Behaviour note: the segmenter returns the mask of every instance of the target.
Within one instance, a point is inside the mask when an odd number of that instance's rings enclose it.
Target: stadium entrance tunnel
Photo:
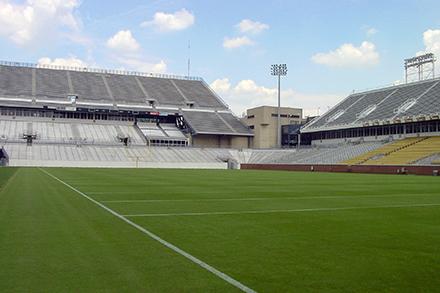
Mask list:
[[[8,166],[9,164],[9,157],[5,149],[2,147],[0,150],[0,166]]]

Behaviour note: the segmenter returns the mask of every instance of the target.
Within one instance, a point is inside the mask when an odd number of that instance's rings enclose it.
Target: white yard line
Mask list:
[[[397,194],[393,195],[369,195],[349,196],[351,195],[343,196],[314,196],[292,197],[272,197],[250,198],[229,198],[207,199],[154,199],[114,200],[106,200],[100,202],[107,203],[144,203],[167,202],[200,202],[223,201],[259,201],[282,200],[291,200],[314,199],[331,199],[370,198],[396,197],[429,196],[440,196],[437,194]]]
[[[390,205],[375,206],[353,207],[347,207],[325,208],[306,208],[302,209],[270,210],[254,210],[248,211],[216,212],[199,212],[177,213],[162,213],[136,214],[122,215],[125,217],[161,217],[184,216],[198,216],[221,215],[229,215],[252,214],[258,214],[281,213],[310,212],[331,211],[349,210],[372,209],[400,208],[427,207],[440,206],[440,203],[428,203],[424,204]]]
[[[123,194],[140,194],[149,195],[152,193],[147,190],[148,191],[129,191],[131,192],[123,191],[83,191],[86,193],[92,195],[104,195]],[[207,194],[218,193],[218,191],[203,191],[204,194]],[[77,185],[76,183],[75,185]]]
[[[107,192],[103,192],[95,191],[97,192],[91,191],[87,192],[86,190],[85,193],[92,195],[100,195],[117,194],[127,194],[127,191],[119,191]],[[130,192],[130,194],[148,194],[148,192],[144,191],[139,191],[135,192]]]
[[[77,193],[91,202],[100,207],[114,216],[125,222],[148,236],[153,239],[177,253],[181,255],[208,271],[244,292],[255,293],[255,291],[236,280],[231,277],[197,258],[174,245],[161,238],[143,227],[135,223],[128,219],[124,216],[118,213],[99,202],[90,197],[86,194],[53,175],[45,170],[40,168],[39,170]]]

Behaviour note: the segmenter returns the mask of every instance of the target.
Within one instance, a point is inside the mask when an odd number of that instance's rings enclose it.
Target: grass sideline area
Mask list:
[[[15,173],[17,169],[15,168],[1,168],[0,171],[0,190],[3,188]]]
[[[0,168],[0,292],[56,292],[71,291],[146,292],[240,292],[237,288],[132,226],[85,197],[81,193],[225,274],[258,292],[391,292],[439,291],[440,285],[440,182],[438,177],[261,171],[133,169]]]

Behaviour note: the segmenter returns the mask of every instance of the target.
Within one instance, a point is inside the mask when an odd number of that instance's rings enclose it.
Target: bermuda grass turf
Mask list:
[[[440,179],[436,177],[256,171],[124,169],[58,169],[44,168],[47,172],[170,243],[258,292],[379,292],[440,291]],[[39,169],[27,168],[14,169],[2,168],[0,175],[0,291],[82,292],[89,291],[140,292],[237,292],[237,288],[121,220]]]

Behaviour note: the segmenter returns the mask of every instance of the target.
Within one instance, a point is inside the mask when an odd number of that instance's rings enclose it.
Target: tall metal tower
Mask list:
[[[416,75],[418,80],[419,81],[432,78],[435,78],[435,63],[436,59],[434,53],[428,53],[426,54],[407,59],[404,60],[405,76],[405,81],[407,84],[410,77]]]
[[[278,78],[278,98],[277,119],[277,147],[281,149],[281,119],[280,106],[281,108],[280,101],[280,88],[281,76],[286,76],[287,74],[287,65],[285,64],[273,64],[275,65],[271,65],[271,75],[273,76],[277,76]]]

